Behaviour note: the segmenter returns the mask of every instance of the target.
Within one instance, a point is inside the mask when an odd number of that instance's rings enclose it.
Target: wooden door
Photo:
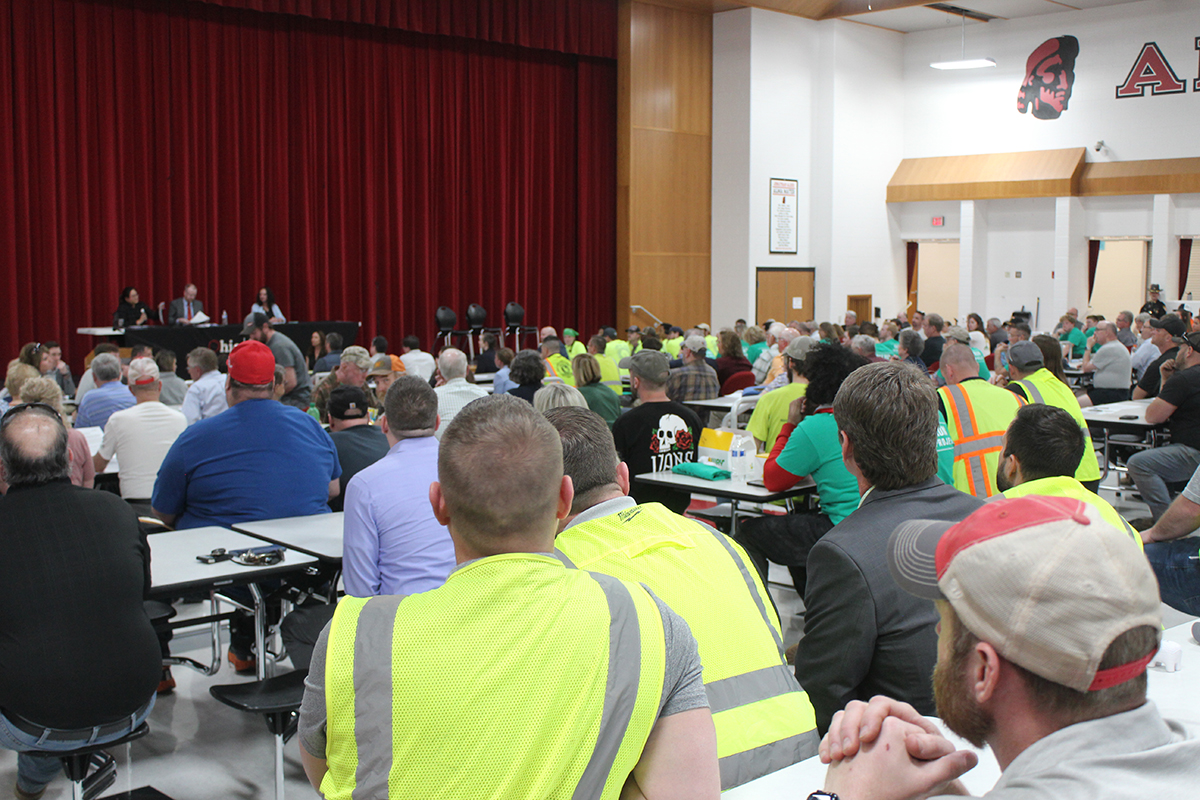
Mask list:
[[[847,295],[847,310],[855,312],[858,324],[873,320],[872,295]]]
[[[792,320],[806,321],[814,319],[814,269],[775,269],[759,268],[757,272],[756,305],[756,324],[770,318],[785,323]]]

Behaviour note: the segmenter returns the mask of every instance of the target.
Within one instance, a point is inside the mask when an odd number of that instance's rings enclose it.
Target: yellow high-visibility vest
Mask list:
[[[645,584],[687,622],[697,642],[716,732],[722,787],[726,790],[815,755],[819,744],[813,707],[785,661],[779,623],[770,599],[751,560],[737,543],[723,534],[673,513],[659,503],[637,505],[607,516],[571,525],[558,536],[555,547],[574,566]]]
[[[1014,393],[981,380],[968,380],[957,384],[944,386],[938,389],[947,413],[947,427],[954,444],[954,486],[961,491],[985,499],[998,493],[995,476],[1003,447],[1003,436],[1024,401]]]
[[[1004,497],[1011,498],[1036,495],[1066,497],[1080,500],[1094,506],[1098,511],[1102,519],[1114,527],[1129,534],[1143,551],[1144,545],[1140,534],[1103,498],[1088,490],[1076,479],[1064,476],[1048,477],[1024,482],[1003,492]]]
[[[653,598],[643,587],[607,576],[568,569],[549,554],[511,553],[475,560],[454,571],[442,587],[412,596],[346,597],[339,604],[329,630],[325,672],[328,770],[319,789],[326,800],[349,800],[360,797],[421,800],[440,798],[534,798],[617,800],[655,724],[664,689],[665,645],[662,617]]]
[[[1043,367],[1027,377],[1014,382],[1024,388],[1031,402],[1048,404],[1065,410],[1077,421],[1084,433],[1085,445],[1083,456],[1074,477],[1081,482],[1099,481],[1100,477],[1100,470],[1088,428],[1077,399],[1068,387],[1055,377],[1053,373]]]

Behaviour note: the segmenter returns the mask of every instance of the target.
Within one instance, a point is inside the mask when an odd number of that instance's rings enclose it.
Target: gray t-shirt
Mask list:
[[[1101,346],[1092,356],[1092,363],[1096,368],[1093,380],[1093,386],[1098,389],[1129,389],[1132,382],[1132,376],[1131,357],[1129,351],[1118,341],[1110,341]]]
[[[307,369],[307,363],[303,354],[294,342],[284,335],[275,331],[271,337],[268,345],[274,355],[277,365],[286,368],[291,367],[295,370],[296,380],[296,386],[292,391],[285,394],[280,400],[289,404],[298,406],[302,404],[307,407],[311,394],[311,379]]]
[[[164,405],[173,406],[181,406],[185,398],[188,387],[185,381],[175,373],[161,374],[162,389],[160,400]]]
[[[1149,701],[1134,710],[1068,726],[1041,739],[1028,747],[1010,763],[992,790],[983,795],[983,800],[1126,800],[1130,798],[1193,798],[1200,771],[1200,741],[1193,737],[1179,723],[1162,719],[1153,703]],[[934,800],[962,800],[962,796],[939,796]]]
[[[702,667],[696,643],[686,622],[655,595],[651,594],[662,616],[665,642],[665,679],[658,717],[665,717],[698,708],[707,708],[709,704],[702,677]],[[308,675],[305,680],[305,691],[298,724],[299,741],[310,755],[322,759],[326,757],[326,731],[325,666],[329,627],[327,625],[320,635],[314,648]]]

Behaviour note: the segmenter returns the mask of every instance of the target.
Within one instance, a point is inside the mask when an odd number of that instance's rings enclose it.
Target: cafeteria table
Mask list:
[[[1147,432],[1155,432],[1157,444],[1161,444],[1156,433],[1164,428],[1165,424],[1152,424],[1145,419],[1145,412],[1152,400],[1148,398],[1093,406],[1082,409],[1082,414],[1090,429],[1099,427],[1103,432],[1103,462],[1101,480],[1106,477],[1109,470],[1111,442],[1111,434],[1132,434],[1144,437]]]
[[[200,620],[212,624],[213,661],[207,668],[189,659],[177,659],[173,662],[195,667],[209,676],[218,670],[221,662],[218,624],[223,615],[217,615],[217,597],[223,588],[231,586],[247,586],[253,599],[253,607],[248,607],[222,594],[221,599],[237,607],[254,613],[257,660],[257,678],[266,678],[265,657],[266,611],[260,583],[304,571],[318,561],[316,557],[299,551],[287,550],[282,561],[275,565],[258,567],[241,565],[228,560],[207,564],[198,561],[197,556],[210,554],[216,547],[231,550],[264,546],[264,540],[218,526],[207,526],[198,528],[150,534],[152,584],[150,596],[164,600],[190,592],[206,591],[210,593],[211,615]]]
[[[739,502],[768,503],[811,494],[815,489],[815,482],[807,476],[788,489],[780,491],[772,491],[761,485],[757,485],[740,480],[727,479],[713,481],[667,471],[637,474],[633,481],[643,484],[705,494],[729,499],[731,504],[731,521],[730,536],[736,536],[738,526],[737,515]]]
[[[239,522],[231,524],[233,529],[297,551],[311,555],[323,561],[341,564],[343,552],[343,536],[344,512],[327,513],[249,522]]]

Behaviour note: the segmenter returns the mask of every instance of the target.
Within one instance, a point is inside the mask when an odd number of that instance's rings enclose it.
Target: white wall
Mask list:
[[[902,158],[1090,146],[1102,138],[1107,148],[1088,152],[1088,160],[1127,160],[1200,156],[1200,92],[1191,91],[1197,75],[1196,37],[1200,35],[1200,1],[1149,0],[1138,3],[967,26],[967,52],[996,58],[996,69],[955,72],[931,70],[929,61],[958,56],[959,27],[903,35],[845,21],[815,22],[755,8],[714,15],[713,319],[716,324],[752,314],[755,266],[812,266],[816,268],[816,317],[827,320],[844,310],[846,294],[869,294],[887,316],[906,304],[904,241],[960,238],[965,203],[886,203],[886,186]],[[969,214],[974,246],[963,250],[960,276],[965,287],[958,308],[934,309],[950,318],[972,310],[1003,318],[1017,308],[1040,309],[1043,326],[1086,293],[1086,239],[1095,237],[1154,236],[1157,272],[1173,283],[1169,254],[1181,235],[1200,237],[1200,195],[1083,198],[1057,205],[1053,198],[978,203]],[[1059,120],[1040,120],[1016,111],[1016,101],[1029,53],[1049,37],[1076,35],[1081,47],[1071,105]],[[798,178],[810,212],[799,221],[797,256],[768,255],[768,180],[772,177]],[[1156,41],[1188,91],[1180,95],[1119,99],[1115,97],[1145,42]],[[945,217],[945,226],[933,228],[933,216]]]

